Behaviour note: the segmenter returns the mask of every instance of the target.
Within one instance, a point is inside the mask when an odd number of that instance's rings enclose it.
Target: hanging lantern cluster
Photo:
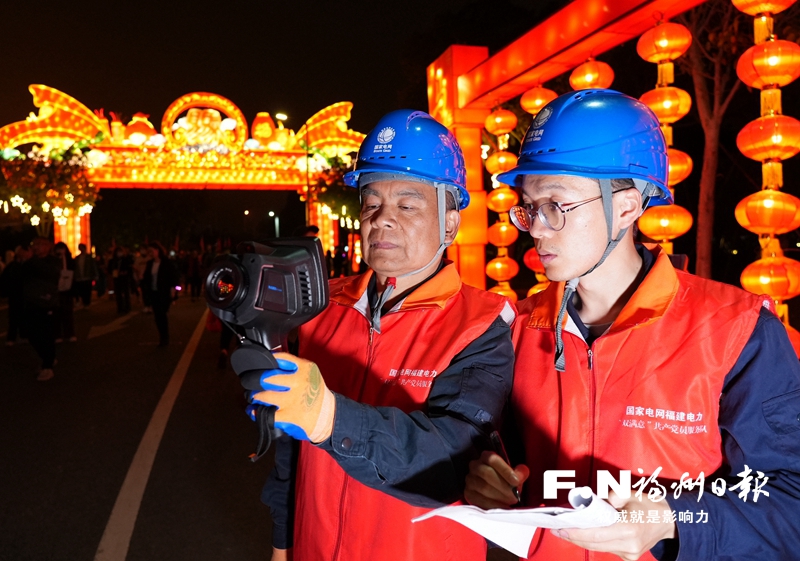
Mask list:
[[[800,76],[800,46],[790,41],[778,40],[773,31],[773,15],[791,6],[797,0],[776,0],[764,2],[753,0],[732,0],[733,5],[744,13],[754,16],[754,45],[742,54],[737,63],[737,75],[746,85],[760,90],[761,116],[745,126],[737,136],[737,146],[744,155],[762,163],[762,190],[741,200],[734,211],[740,225],[759,236],[762,250],[760,259],[746,267],[741,276],[741,283],[746,290],[758,294],[767,294],[774,299],[779,316],[788,327],[788,307],[782,302],[800,294],[800,262],[785,257],[776,236],[800,228],[800,199],[779,190],[783,185],[782,161],[795,155],[800,151],[800,121],[782,114],[781,88]]]
[[[693,166],[691,158],[685,152],[672,148],[673,140],[672,124],[682,118],[689,112],[692,102],[689,93],[682,89],[669,85],[674,81],[674,60],[683,55],[691,45],[692,36],[689,30],[681,24],[662,21],[641,36],[637,44],[637,52],[644,60],[658,64],[658,71],[656,88],[641,95],[640,100],[652,110],[659,120],[668,148],[668,186],[674,195],[673,187],[689,176]],[[638,220],[639,229],[648,237],[658,241],[667,253],[672,253],[673,244],[672,240],[684,234],[691,228],[693,221],[692,215],[684,208],[677,205],[650,207]]]
[[[489,290],[507,297],[513,302],[517,302],[517,296],[515,292],[510,286],[509,281],[519,273],[519,267],[516,261],[508,256],[508,247],[517,240],[519,232],[510,222],[508,212],[512,206],[516,205],[520,201],[517,193],[506,185],[496,184],[500,186],[487,195],[487,208],[499,214],[499,220],[488,229],[487,236],[489,243],[498,247],[497,256],[486,265],[486,275],[499,283]]]

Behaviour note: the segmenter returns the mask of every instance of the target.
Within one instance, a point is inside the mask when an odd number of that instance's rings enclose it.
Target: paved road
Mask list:
[[[54,380],[37,383],[37,360],[29,344],[0,348],[0,561],[56,561],[253,560],[269,558],[270,526],[268,510],[259,502],[259,493],[271,465],[270,456],[253,465],[247,458],[255,444],[256,431],[244,414],[242,393],[234,372],[217,370],[218,334],[203,330],[204,305],[181,300],[170,312],[172,344],[166,348],[156,347],[157,337],[152,315],[136,314],[119,323],[113,303],[105,299],[75,313],[78,343],[59,345]],[[97,335],[97,326],[122,325],[116,330]],[[5,331],[7,311],[0,311],[0,331]],[[196,349],[187,348],[195,333]],[[160,425],[164,429],[160,440],[155,437]],[[152,458],[152,469],[147,473],[147,457]],[[96,336],[87,338],[93,325]],[[139,503],[136,488],[142,491]]]
[[[247,460],[255,445],[257,432],[243,412],[244,402],[238,381],[232,370],[217,370],[218,335],[204,330],[205,305],[182,300],[169,311],[172,345],[159,349],[153,317],[136,312],[125,318],[116,316],[114,303],[105,299],[75,313],[78,342],[59,344],[54,380],[36,382],[38,361],[29,345],[0,346],[0,561],[267,561],[271,555],[269,510],[259,502],[260,491],[273,462],[269,454],[254,465]],[[488,558],[496,561],[514,559],[509,553],[493,549]],[[0,331],[6,330],[7,310],[0,310]]]

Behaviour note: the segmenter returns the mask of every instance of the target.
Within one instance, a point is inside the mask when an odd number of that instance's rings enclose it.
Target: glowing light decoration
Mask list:
[[[90,151],[88,177],[97,188],[248,189],[293,190],[302,193],[321,170],[308,167],[309,154],[341,157],[348,162],[348,154],[357,151],[365,135],[348,128],[352,104],[347,101],[333,104],[309,118],[297,133],[279,126],[283,133],[269,141],[278,140],[277,150],[250,145],[245,149],[248,133],[247,124],[241,111],[230,101],[215,94],[199,92],[183,96],[170,105],[164,115],[161,134],[145,119],[133,119],[127,140],[125,127],[113,113],[110,124],[101,111],[93,112],[66,94],[43,85],[31,85],[30,89],[40,113],[0,128],[0,145],[5,151],[30,142],[43,145],[42,152],[69,147],[76,142],[89,141],[102,132],[105,139]],[[80,241],[90,245],[88,221],[92,206],[76,206],[55,231],[56,240],[69,235],[71,249]],[[146,139],[141,144],[135,134],[140,134]]]
[[[498,257],[490,261],[486,267],[486,275],[493,279],[500,282],[504,281],[508,281],[517,275],[519,271],[519,267],[516,261],[508,257],[504,247],[498,250]]]
[[[607,63],[591,58],[574,69],[569,78],[569,83],[574,90],[579,90],[591,88],[609,88],[613,82],[614,78],[614,71]]]
[[[800,262],[781,256],[763,258],[752,263],[745,268],[740,278],[741,283],[744,289],[757,294],[767,294],[778,302],[795,297],[800,294]]]
[[[509,170],[516,166],[518,160],[517,156],[510,152],[506,151],[498,151],[493,153],[486,159],[485,164],[487,170],[490,174],[495,175]]]
[[[766,87],[782,87],[792,82],[800,76],[800,45],[790,41],[776,39],[749,47],[739,58],[736,69],[739,77],[744,83],[753,88],[762,89]]]
[[[685,209],[677,205],[667,205],[648,208],[639,219],[638,225],[640,230],[649,237],[661,243],[668,242],[686,233],[691,227],[693,223],[693,216]]]
[[[519,198],[518,194],[513,190],[507,187],[501,187],[494,190],[487,195],[486,204],[489,209],[499,214],[508,212],[512,206],[518,204]]]
[[[757,119],[747,124],[739,133],[736,140],[739,150],[747,157],[762,162],[769,159],[776,159],[785,160],[797,154],[800,149],[800,121],[791,117],[782,115],[768,115]]]
[[[739,10],[749,15],[754,16],[762,14],[776,14],[783,11],[796,2],[796,0],[772,0],[768,1],[756,0],[732,0],[733,5]]]
[[[668,186],[671,187],[684,180],[690,175],[693,169],[693,163],[691,157],[686,153],[676,149],[668,148]]]
[[[670,189],[688,177],[692,171],[693,163],[688,154],[672,148],[673,138],[671,124],[685,116],[691,108],[691,98],[687,91],[669,85],[674,81],[673,61],[684,54],[689,48],[692,42],[692,35],[684,25],[668,22],[659,22],[656,26],[643,34],[637,44],[637,52],[645,60],[658,64],[656,88],[642,95],[640,100],[652,110],[659,120],[668,148],[668,185]],[[673,247],[672,240],[684,234],[691,228],[693,221],[691,214],[685,208],[674,205],[653,207],[646,210],[638,220],[639,229],[645,235],[659,242],[667,253],[672,253]]]
[[[735,210],[736,221],[750,232],[760,235],[777,235],[787,233],[800,227],[800,199],[789,194],[777,190],[766,189],[752,194],[740,201]]]
[[[516,115],[512,112],[508,110],[500,108],[492,112],[485,120],[485,127],[488,132],[494,135],[504,135],[510,133],[516,127],[518,120]]]
[[[535,116],[541,109],[545,105],[556,98],[558,95],[555,91],[539,86],[537,86],[526,92],[521,96],[520,105],[524,111]]]
[[[690,95],[686,91],[679,88],[669,86],[659,87],[644,94],[639,99],[652,110],[656,115],[661,123],[671,124],[685,116],[691,108],[692,103]]]
[[[800,224],[800,199],[778,191],[783,185],[782,161],[795,155],[800,149],[800,121],[782,114],[780,87],[787,85],[800,76],[800,47],[794,43],[779,40],[773,33],[772,15],[793,4],[795,0],[764,2],[749,0],[733,0],[733,4],[743,12],[754,16],[754,46],[743,53],[737,64],[737,73],[742,81],[752,87],[760,88],[761,117],[747,124],[737,136],[737,146],[746,157],[762,162],[762,191],[747,197],[738,204],[735,211],[737,221],[745,228],[759,235],[762,249],[761,259],[747,266],[741,276],[742,287],[751,292],[770,295],[775,302],[778,316],[788,326],[788,306],[782,301],[800,295],[800,263],[784,257],[777,235],[796,229]]]
[[[683,25],[671,22],[661,22],[654,27],[642,34],[637,43],[637,52],[642,59],[652,63],[671,62],[684,54],[690,47],[692,40],[691,32]]]

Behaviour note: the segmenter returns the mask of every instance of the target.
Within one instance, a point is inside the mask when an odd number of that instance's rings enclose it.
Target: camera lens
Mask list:
[[[241,301],[247,293],[247,285],[246,276],[242,274],[241,266],[230,258],[215,264],[206,278],[206,298],[210,306],[221,309],[230,309]]]

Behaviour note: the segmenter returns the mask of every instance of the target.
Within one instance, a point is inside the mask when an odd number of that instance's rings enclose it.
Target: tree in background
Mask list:
[[[87,173],[89,163],[86,153],[92,143],[101,141],[102,134],[95,139],[76,143],[63,150],[40,151],[35,145],[27,154],[8,148],[0,152],[0,168],[4,181],[0,186],[0,201],[4,211],[8,204],[19,209],[22,214],[30,216],[30,222],[36,229],[38,235],[45,237],[50,235],[53,222],[64,223],[71,216],[81,216],[91,211],[98,197],[98,189],[89,181]]]

